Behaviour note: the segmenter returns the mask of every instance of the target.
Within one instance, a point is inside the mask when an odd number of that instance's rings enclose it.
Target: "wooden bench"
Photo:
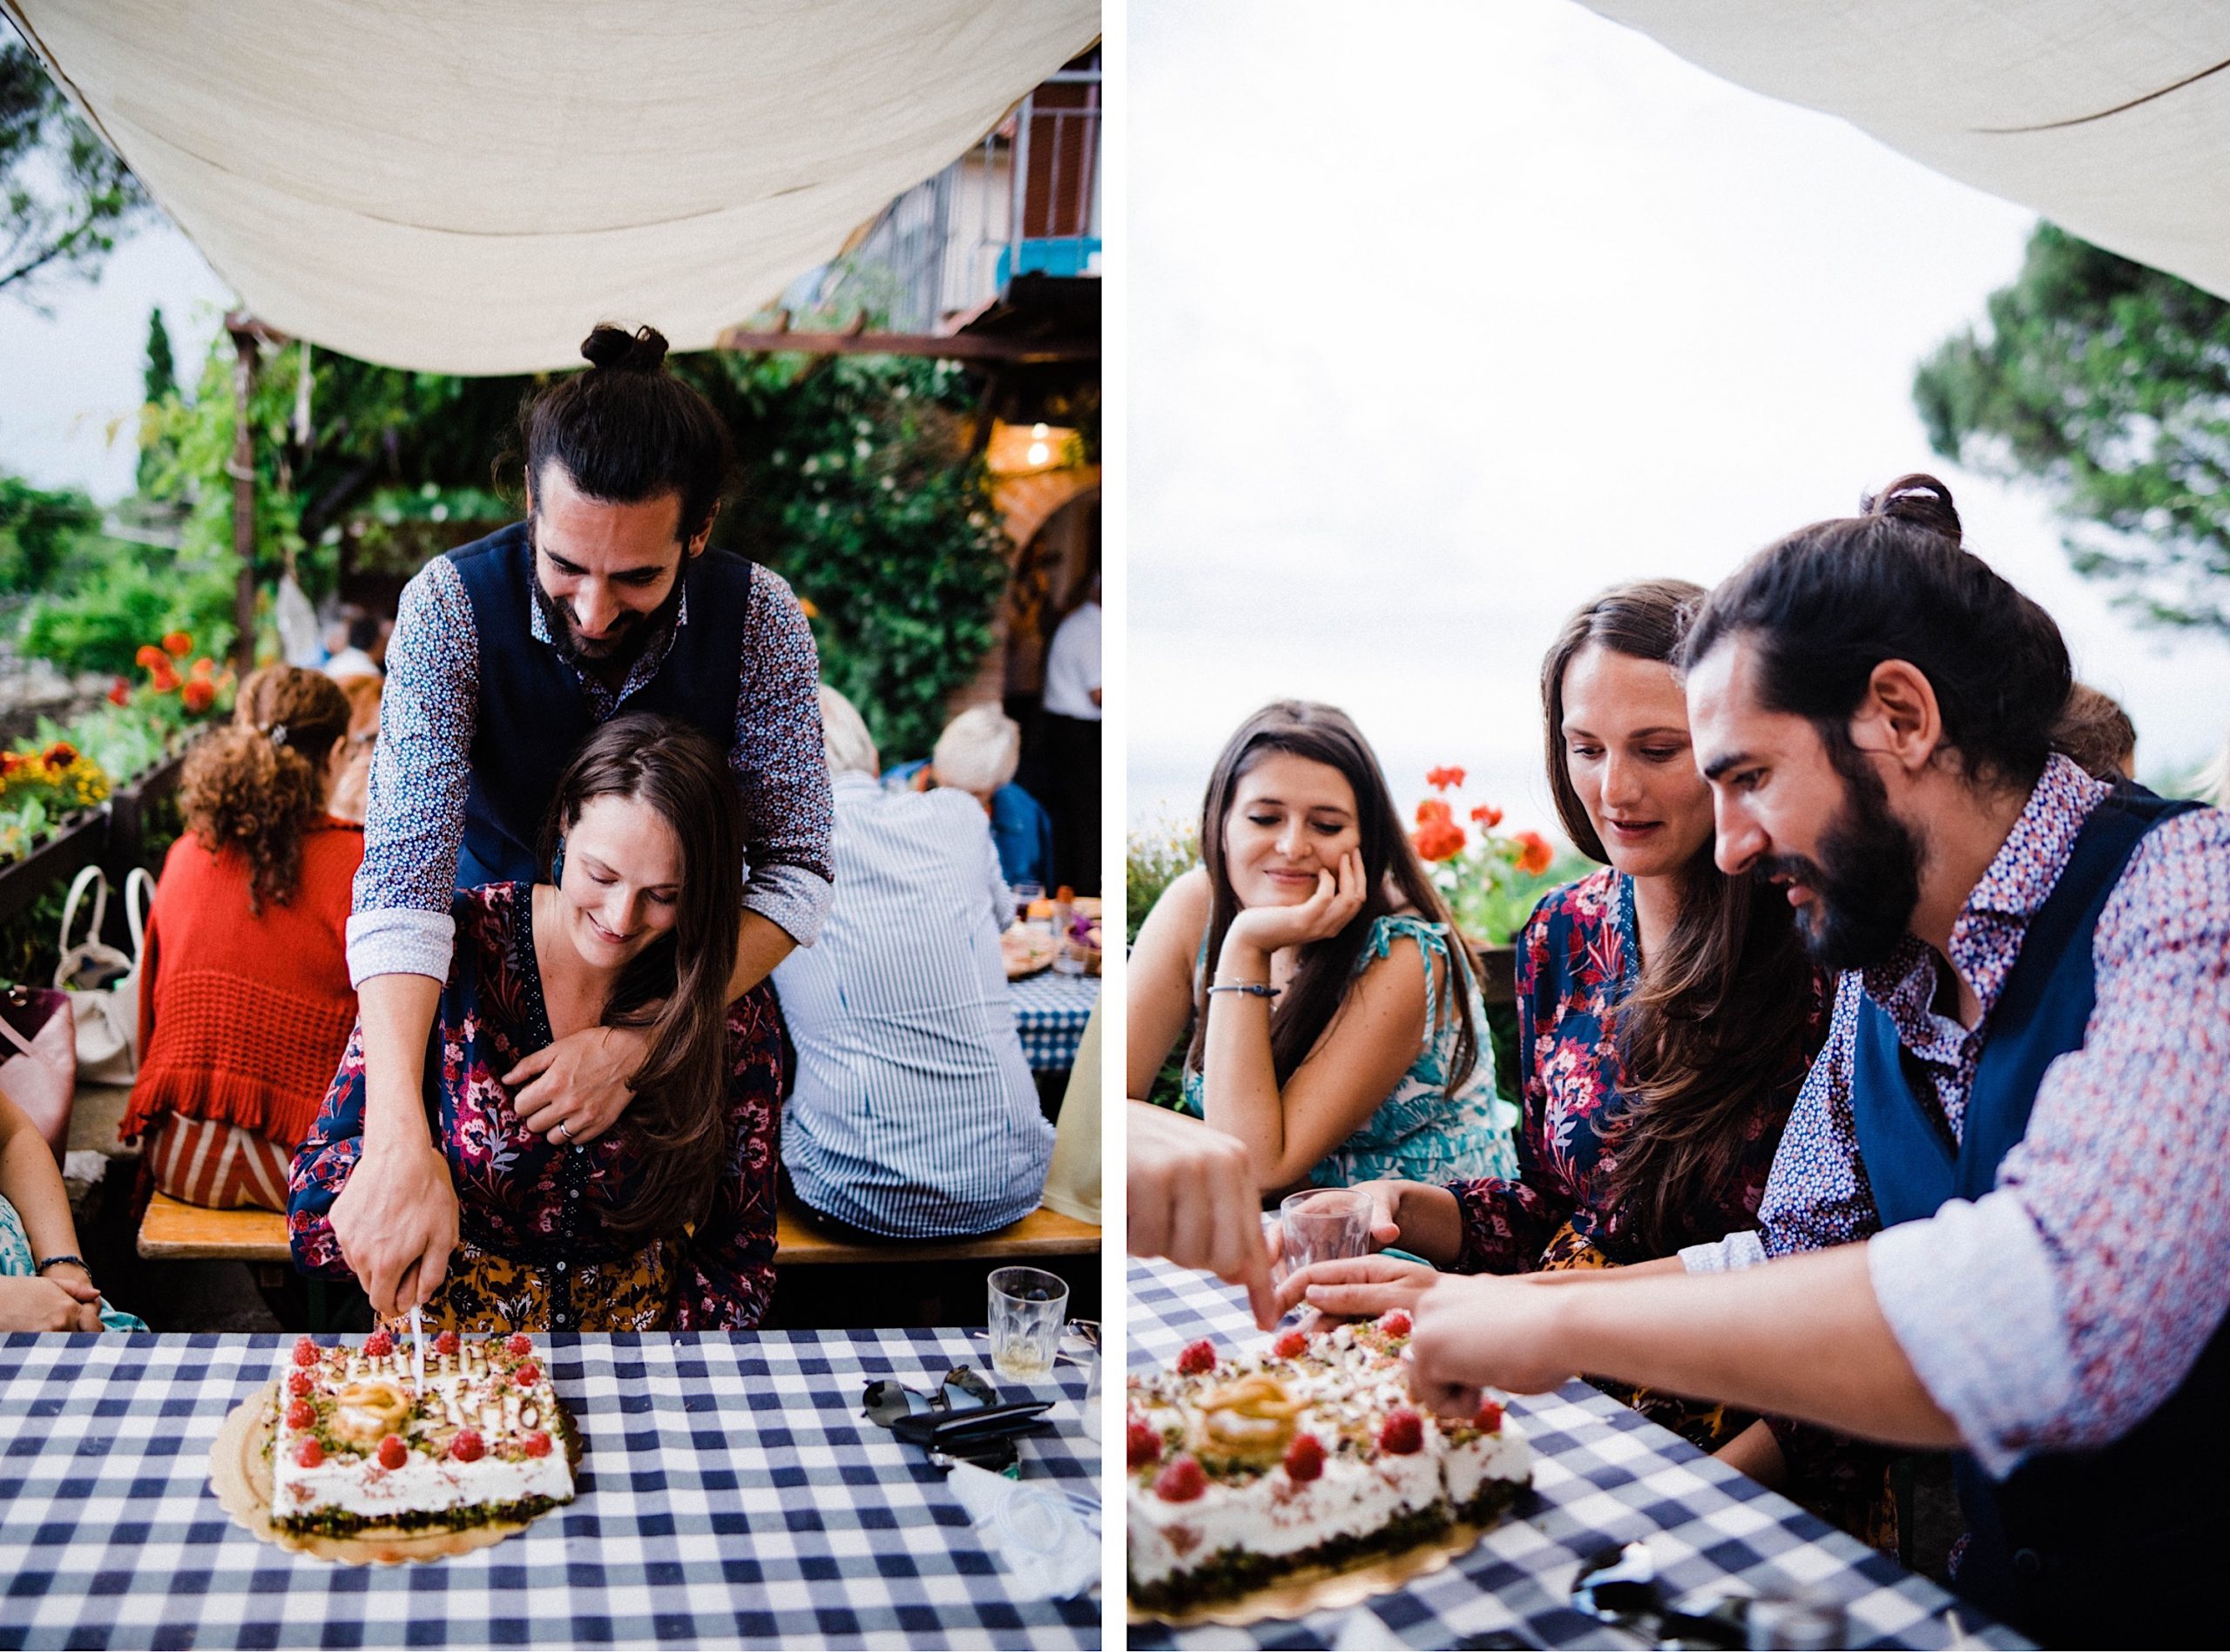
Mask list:
[[[280,1213],[253,1208],[213,1210],[187,1205],[158,1191],[152,1198],[139,1231],[137,1249],[141,1258],[162,1260],[207,1258],[256,1263],[289,1263],[291,1259],[286,1218]]]
[[[1019,1221],[988,1234],[963,1239],[855,1244],[828,1237],[815,1229],[784,1198],[778,1209],[776,1264],[794,1266],[831,1264],[887,1264],[922,1262],[1021,1261],[1035,1258],[1092,1254],[1100,1248],[1102,1229],[1041,1206]]]
[[[778,1209],[777,1266],[1007,1259],[1090,1254],[1100,1248],[1101,1229],[1042,1207],[1018,1222],[990,1234],[963,1240],[861,1244],[826,1237],[805,1223],[786,1199]],[[139,1231],[138,1254],[150,1259],[211,1258],[255,1263],[286,1263],[291,1260],[285,1217],[261,1209],[210,1210],[187,1205],[159,1192],[152,1197]]]

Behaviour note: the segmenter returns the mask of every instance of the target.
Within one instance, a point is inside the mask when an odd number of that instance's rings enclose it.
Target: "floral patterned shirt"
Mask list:
[[[388,676],[370,781],[363,856],[346,935],[351,984],[386,972],[443,977],[452,941],[449,906],[463,829],[483,664],[473,610],[454,562],[437,556],[404,586],[387,659]],[[818,656],[808,620],[787,583],[762,566],[753,572],[752,617],[742,636],[731,763],[743,786],[747,860],[744,907],[767,918],[803,945],[814,942],[830,903],[832,803],[817,703]],[[599,723],[618,714],[663,666],[673,642],[671,634],[638,659],[617,693],[569,664]],[[530,635],[538,646],[553,645],[540,605],[528,602]],[[686,590],[674,624],[689,624]]]
[[[2004,1158],[1993,1191],[1883,1232],[1860,1156],[1849,1100],[1852,1055],[1862,995],[1881,1004],[1930,1081],[1943,1123],[1956,1139],[1995,1007],[2030,923],[2063,874],[2083,824],[2110,789],[2057,754],[1953,925],[1948,959],[1975,990],[1982,1012],[1971,1029],[1936,1010],[1942,964],[1931,949],[1909,938],[1884,965],[1840,978],[1829,1039],[1798,1101],[1754,1231],[1683,1253],[1692,1271],[1708,1271],[1868,1238],[1869,1274],[1882,1311],[1923,1385],[1988,1471],[2003,1477],[2035,1450],[2078,1450],[2119,1439],[2177,1388],[2230,1310],[2230,1202],[2222,1197],[2222,1143],[2230,1124],[2230,816],[2204,809],[2163,821],[2139,841],[2092,934],[2097,998],[2085,1044],[2046,1069],[2024,1136]]]
[[[564,1262],[620,1260],[652,1240],[613,1235],[605,1228],[606,1213],[626,1207],[638,1194],[637,1136],[625,1116],[594,1142],[569,1148],[523,1128],[498,1076],[553,1041],[534,955],[530,884],[502,882],[455,895],[457,942],[429,1043],[426,1104],[456,1181],[463,1235],[483,1250],[551,1269]],[[708,1210],[690,1237],[669,1236],[682,1249],[673,1330],[734,1330],[755,1326],[772,1303],[779,1156],[780,1027],[771,990],[761,986],[728,1008],[726,1161]],[[312,1130],[294,1160],[288,1219],[294,1258],[302,1271],[344,1276],[348,1271],[330,1225],[330,1207],[361,1154],[365,1084],[361,1021]]]
[[[1565,1224],[1616,1263],[1650,1259],[1627,1234],[1609,1190],[1616,1166],[1615,1127],[1625,1106],[1618,1052],[1609,1026],[1612,1012],[1639,984],[1639,959],[1631,879],[1607,867],[1544,895],[1524,928],[1516,958],[1522,1116],[1513,1177],[1453,1184],[1464,1234],[1456,1270],[1465,1272],[1531,1271]],[[1822,1015],[1814,1013],[1802,1042],[1789,1049],[1786,1079],[1744,1120],[1737,1177],[1719,1192],[1720,1230],[1751,1222],[1760,1204],[1785,1123],[1824,1029]]]

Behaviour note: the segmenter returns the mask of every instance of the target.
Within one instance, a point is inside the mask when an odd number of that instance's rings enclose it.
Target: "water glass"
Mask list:
[[[1308,1190],[1287,1196],[1280,1205],[1283,1267],[1287,1275],[1314,1263],[1364,1256],[1369,1252],[1370,1204],[1367,1195],[1350,1190]]]
[[[1787,1594],[1768,1594],[1753,1601],[1747,1615],[1747,1644],[1750,1649],[1787,1649],[1796,1652],[1814,1649],[1832,1649],[1849,1644],[1846,1615],[1840,1602],[1820,1593],[1801,1589]]]
[[[1028,920],[1031,906],[1045,896],[1046,891],[1042,883],[1032,881],[1019,881],[1011,886],[1011,893],[1016,904],[1016,916],[1018,920]]]
[[[988,1313],[993,1367],[1000,1377],[1023,1384],[1050,1378],[1066,1316],[1068,1286],[1058,1276],[1031,1267],[1008,1267],[993,1271],[989,1276]]]

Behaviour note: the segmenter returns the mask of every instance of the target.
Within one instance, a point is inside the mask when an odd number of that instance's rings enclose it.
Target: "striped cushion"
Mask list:
[[[157,1187],[165,1194],[183,1203],[213,1210],[251,1206],[283,1212],[287,1207],[291,1153],[254,1131],[220,1121],[201,1120],[166,1112],[159,1116],[149,1130],[145,1153]]]

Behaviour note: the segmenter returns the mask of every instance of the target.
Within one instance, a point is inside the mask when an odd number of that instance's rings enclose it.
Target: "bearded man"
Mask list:
[[[1829,1036],[1789,1119],[1760,1210],[1760,1230],[1683,1253],[1688,1278],[1619,1269],[1558,1290],[1487,1277],[1438,1282],[1417,1299],[1412,1352],[1421,1395],[1463,1416],[1482,1384],[1536,1392],[1578,1371],[1808,1420],[1892,1444],[1955,1451],[1970,1537],[1954,1585],[2029,1635],[2068,1645],[2211,1643],[2221,1626],[2213,1563],[2230,1494],[2213,1464],[2230,1459],[2230,1203],[2221,1193],[2230,1159],[2230,819],[2091,778],[2050,744],[2071,681],[2068,651],[2050,617],[1963,549],[1948,489],[1911,475],[1856,517],[1813,524],[1765,550],[1709,596],[1686,640],[1686,687],[1695,754],[1715,793],[1718,865],[1782,887],[1814,956],[1841,974]],[[1364,1260],[1306,1294],[1328,1311],[1365,1312],[1395,1292]]]
[[[796,945],[814,940],[830,903],[831,796],[816,698],[818,656],[800,603],[779,576],[707,543],[732,461],[727,432],[710,404],[666,371],[663,336],[599,326],[582,346],[590,370],[557,381],[522,408],[527,519],[432,561],[405,586],[389,650],[362,860],[347,936],[350,974],[359,994],[367,1094],[362,1157],[330,1212],[334,1235],[375,1311],[386,1316],[427,1301],[442,1284],[459,1234],[450,1167],[431,1137],[422,1091],[429,1034],[453,954],[455,889],[547,875],[538,843],[558,779],[586,734],[618,712],[658,711],[695,726],[725,752],[744,795],[747,863],[736,872],[744,913],[729,1000],[755,990]],[[524,1125],[571,1147],[595,1139],[620,1117],[648,1049],[641,1028],[598,1026],[553,1042],[503,1076]]]

